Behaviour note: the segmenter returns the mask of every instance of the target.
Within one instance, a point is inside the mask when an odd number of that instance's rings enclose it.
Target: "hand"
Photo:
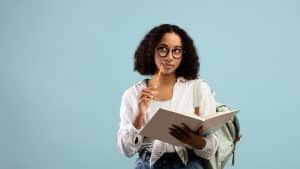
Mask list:
[[[182,123],[183,127],[180,127],[176,125],[172,125],[172,128],[170,128],[170,132],[169,133],[173,136],[180,141],[185,144],[187,144],[193,147],[198,149],[202,149],[206,144],[206,142],[203,135],[203,126],[199,126],[201,127],[195,132],[186,125],[187,124]]]
[[[146,88],[142,89],[142,90],[138,96],[137,100],[138,108],[138,112],[144,115],[146,112],[149,106],[151,100],[153,99],[157,92],[154,88]]]
[[[141,128],[144,123],[144,117],[147,110],[150,104],[150,102],[154,97],[157,93],[153,88],[144,88],[140,93],[137,98],[137,110],[136,115],[133,121],[133,125],[138,129]]]

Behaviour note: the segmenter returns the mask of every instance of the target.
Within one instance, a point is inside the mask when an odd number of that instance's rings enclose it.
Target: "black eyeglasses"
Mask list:
[[[158,53],[159,56],[162,57],[166,57],[169,53],[170,50],[167,45],[159,45],[156,49]],[[171,48],[171,52],[174,59],[178,59],[182,57],[183,51],[181,47],[176,47],[172,49]]]

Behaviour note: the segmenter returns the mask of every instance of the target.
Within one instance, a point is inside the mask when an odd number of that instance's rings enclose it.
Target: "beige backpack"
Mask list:
[[[235,156],[236,144],[240,139],[241,138],[240,131],[240,126],[238,118],[235,114],[234,117],[224,125],[216,130],[215,133],[218,139],[219,143],[219,147],[214,157],[210,160],[204,160],[205,169],[223,169],[225,166],[228,160],[232,157],[232,165],[234,165],[235,161]],[[201,102],[202,95],[201,92],[201,83],[203,83],[204,82],[200,79],[196,79],[194,84],[193,91],[194,89],[193,94],[194,99],[193,100],[196,114],[199,114],[199,109],[200,111],[199,105]],[[216,112],[219,112],[231,110],[226,105],[218,103],[216,108]]]

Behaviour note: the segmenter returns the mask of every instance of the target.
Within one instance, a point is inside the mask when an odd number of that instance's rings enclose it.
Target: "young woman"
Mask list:
[[[128,88],[124,93],[122,98],[120,110],[120,127],[118,133],[118,145],[121,152],[126,156],[130,157],[138,153],[138,158],[135,164],[135,168],[148,169],[156,169],[165,167],[175,169],[199,169],[203,168],[202,159],[209,159],[213,157],[218,147],[218,142],[213,132],[204,136],[201,126],[197,132],[192,131],[186,126],[176,126],[170,130],[170,134],[182,142],[189,146],[184,147],[172,145],[161,141],[139,135],[138,132],[147,122],[159,108],[164,108],[172,111],[190,113],[194,113],[193,98],[193,85],[198,76],[199,66],[199,61],[197,53],[192,40],[188,34],[181,28],[175,25],[164,24],[153,28],[146,34],[136,50],[134,60],[134,70],[143,75],[150,75],[150,79],[145,79]],[[202,116],[216,111],[216,105],[215,100],[207,83],[203,82],[201,85],[202,100],[200,104],[200,111]]]

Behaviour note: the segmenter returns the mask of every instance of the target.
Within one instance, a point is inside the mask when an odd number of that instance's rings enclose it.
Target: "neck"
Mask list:
[[[161,74],[159,81],[159,86],[161,86],[172,85],[176,82],[177,78],[175,74]],[[152,81],[157,78],[157,74],[156,74],[152,77]]]

